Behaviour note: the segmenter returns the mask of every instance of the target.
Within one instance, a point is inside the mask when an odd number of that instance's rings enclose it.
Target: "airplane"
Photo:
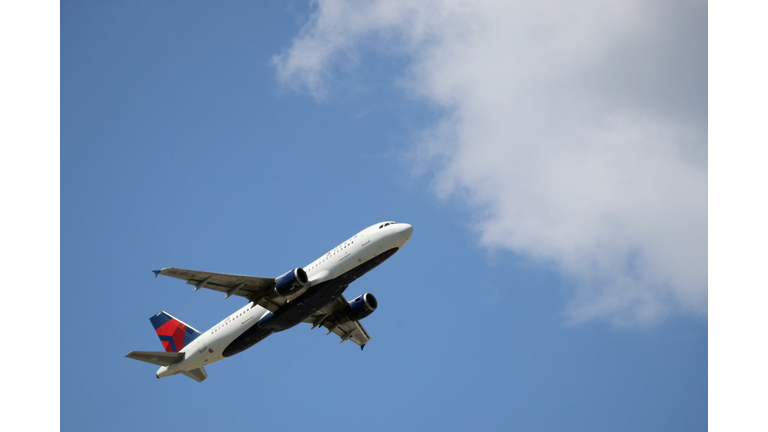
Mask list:
[[[203,333],[163,311],[149,318],[166,351],[132,351],[125,357],[161,366],[156,373],[157,379],[181,373],[199,382],[207,378],[206,366],[246,350],[272,334],[289,329],[303,322],[312,324],[312,329],[323,326],[340,337],[340,343],[350,339],[362,349],[372,339],[360,322],[377,308],[377,301],[373,294],[365,293],[348,302],[342,294],[350,284],[392,256],[408,242],[414,230],[410,224],[387,221],[370,226],[359,232],[305,267],[297,267],[276,278],[267,278],[172,268],[153,270],[155,277],[162,275],[184,280],[195,286],[194,291],[205,288],[225,293],[225,299],[234,296],[246,297],[249,303]]]

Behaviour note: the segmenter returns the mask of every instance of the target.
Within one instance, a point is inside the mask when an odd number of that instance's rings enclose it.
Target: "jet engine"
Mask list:
[[[282,297],[290,300],[301,295],[308,286],[308,278],[306,273],[303,269],[299,267],[282,275],[275,279],[275,292]]]
[[[345,312],[347,317],[348,318],[353,321],[357,321],[367,317],[377,308],[377,300],[372,294],[366,293],[356,298],[349,302],[348,307]]]

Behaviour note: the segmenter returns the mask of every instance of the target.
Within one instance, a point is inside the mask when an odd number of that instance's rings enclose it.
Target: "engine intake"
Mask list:
[[[346,310],[346,317],[353,321],[358,321],[370,315],[377,307],[377,301],[373,294],[366,293],[350,301]]]
[[[275,279],[275,292],[279,295],[289,300],[296,297],[302,293],[303,293],[304,289],[308,284],[308,278],[306,272],[300,267],[294,269]]]

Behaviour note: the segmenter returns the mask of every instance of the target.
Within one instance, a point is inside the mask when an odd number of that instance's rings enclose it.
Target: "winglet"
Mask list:
[[[360,346],[361,350],[361,352],[364,348],[366,344],[364,344]]]
[[[162,270],[154,270],[152,271],[155,275],[156,278]]]

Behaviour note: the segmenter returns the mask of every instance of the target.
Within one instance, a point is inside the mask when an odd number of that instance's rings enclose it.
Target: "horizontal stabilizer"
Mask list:
[[[208,377],[204,367],[200,367],[195,369],[187,371],[183,371],[182,373],[186,376],[193,379],[198,382],[202,382],[203,381]]]
[[[126,357],[137,360],[161,366],[167,366],[177,362],[184,358],[184,353],[174,352],[137,351],[132,351],[126,355]]]

